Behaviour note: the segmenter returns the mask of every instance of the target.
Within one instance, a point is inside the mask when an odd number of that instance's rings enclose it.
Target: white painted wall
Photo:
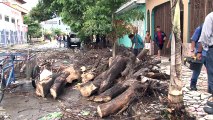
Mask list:
[[[135,21],[131,22],[133,26],[138,28],[138,34],[142,37],[143,41],[145,37],[145,32],[143,31],[147,31],[145,29],[145,21],[139,20],[137,21]]]
[[[44,31],[45,30],[51,31],[53,29],[59,29],[63,32],[68,33],[66,34],[71,33],[72,33],[72,32],[69,26],[65,25],[62,21],[60,17],[56,17],[58,18],[54,18],[50,20],[45,21],[40,23]]]
[[[0,9],[1,7],[0,14],[1,18],[0,19],[0,44],[5,46],[15,44],[19,44],[26,43],[27,41],[26,34],[27,30],[27,26],[23,24],[23,18],[21,12],[16,10],[9,6],[2,3],[0,3]],[[9,16],[9,22],[5,21],[5,16]],[[12,19],[16,20],[15,21],[15,23],[12,23]],[[15,33],[16,31],[16,35]]]

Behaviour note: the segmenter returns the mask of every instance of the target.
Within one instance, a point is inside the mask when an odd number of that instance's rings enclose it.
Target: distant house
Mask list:
[[[73,33],[72,32],[69,26],[65,25],[62,21],[60,17],[56,17],[58,18],[54,18],[40,23],[43,30],[51,31],[51,30],[55,29],[59,29],[63,32],[67,34],[69,33]]]
[[[209,13],[213,11],[213,0],[182,0],[182,3],[180,4],[181,8],[181,27],[182,33],[183,49],[181,50],[186,51],[182,54],[185,55],[189,54],[190,49],[189,45],[190,41],[190,39],[196,27],[200,25],[204,20],[205,16]],[[152,38],[153,38],[154,33],[156,25],[157,26],[161,26],[161,28],[166,34],[168,36],[170,35],[172,27],[171,20],[171,9],[170,0],[131,0],[132,4],[125,5],[125,4],[121,7],[122,9],[120,12],[129,10],[135,8],[139,6],[145,6],[146,10],[144,13],[145,13],[146,21],[145,19],[146,26],[145,28],[151,32]],[[168,49],[164,48],[163,53],[166,57],[170,55],[170,51]],[[156,48],[155,51],[155,55],[157,51],[157,49]],[[141,2],[145,2],[142,5]],[[169,41],[167,40],[165,44]]]
[[[26,38],[27,32],[27,25],[23,24],[23,17],[28,11],[24,8],[21,6],[26,2],[23,0],[4,0],[4,2],[0,2],[0,9],[1,7],[0,14],[0,45],[2,46],[6,46],[10,45],[26,43],[27,41],[27,36]]]

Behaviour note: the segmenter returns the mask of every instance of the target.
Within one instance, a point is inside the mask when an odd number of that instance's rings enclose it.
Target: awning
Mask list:
[[[135,8],[138,6],[146,3],[146,0],[132,0],[128,2],[123,5],[114,13],[119,14],[120,14]]]

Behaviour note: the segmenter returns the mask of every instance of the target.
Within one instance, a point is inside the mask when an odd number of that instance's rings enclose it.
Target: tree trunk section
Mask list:
[[[91,72],[87,72],[89,73],[84,73],[81,75],[82,81],[82,83],[86,83],[94,79],[95,75]]]
[[[55,80],[60,74],[54,74],[50,76],[45,79],[41,80],[43,81],[38,82],[36,86],[37,86],[36,89],[36,95],[43,97],[43,98],[47,96],[46,95],[50,92],[50,89],[53,84]]]
[[[149,72],[144,75],[144,76],[149,78],[162,80],[166,80],[170,79],[170,76],[165,73],[159,73]]]
[[[80,78],[80,74],[79,71],[75,70],[73,66],[69,67],[64,70],[64,72],[68,72],[69,74],[69,75],[66,79],[67,83],[71,83],[75,80],[78,80]]]
[[[66,78],[71,74],[68,72],[63,72],[60,76],[55,79],[57,80],[55,80],[53,85],[52,86],[50,90],[50,92],[54,99],[56,99],[61,93],[63,89],[67,82],[66,83]]]
[[[127,64],[127,60],[129,60],[125,58],[120,56],[117,56],[113,62],[111,66],[106,72],[106,74],[104,76],[103,81],[100,86],[99,90],[99,94],[105,91],[112,86],[115,81],[116,78],[120,76],[118,75],[122,75],[121,74],[125,69]]]
[[[174,108],[176,110],[180,110],[183,104],[182,86],[181,76],[182,74],[182,70],[181,52],[181,48],[182,42],[181,37],[180,20],[180,4],[179,6],[180,0],[171,0],[171,6],[172,10],[171,12],[172,14],[173,30],[171,45],[171,76],[170,80],[169,89],[168,98],[170,102],[170,107]]]
[[[103,72],[103,73],[97,76],[94,80],[95,81],[91,81],[84,84],[82,84],[79,86],[78,87],[79,92],[80,91],[82,96],[86,97],[90,96],[94,93],[97,92],[98,89],[101,84],[101,83],[103,79],[102,79],[105,74],[105,72]]]
[[[120,83],[119,83],[115,85],[101,94],[97,96],[94,97],[93,101],[98,102],[108,102],[112,100],[114,98],[119,95],[127,89],[129,87],[126,85],[124,85]]]
[[[144,49],[138,54],[137,58],[140,60],[141,60],[148,54],[149,50],[148,49]]]
[[[105,103],[102,104],[97,107],[97,111],[100,117],[105,117],[111,114],[113,114],[117,112],[130,103],[131,103],[131,102],[136,96],[137,91],[136,90],[142,87],[139,83],[133,83],[129,88],[120,95],[117,97],[113,99],[109,102]]]

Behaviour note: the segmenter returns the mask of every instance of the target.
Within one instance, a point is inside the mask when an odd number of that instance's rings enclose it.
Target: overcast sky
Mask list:
[[[38,0],[24,0],[28,3],[26,3],[22,6],[29,10],[31,10],[33,6],[34,8],[38,2]]]

